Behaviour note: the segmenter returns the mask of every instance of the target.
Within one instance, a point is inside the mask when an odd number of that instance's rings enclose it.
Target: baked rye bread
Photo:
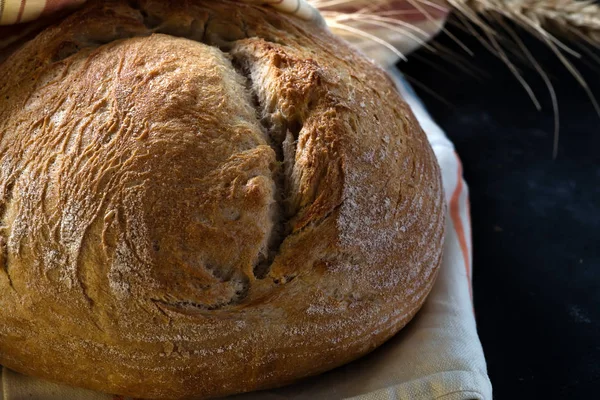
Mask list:
[[[147,398],[211,397],[278,386],[331,369],[366,354],[395,334],[415,315],[432,287],[441,259],[445,217],[443,194],[438,166],[426,137],[386,74],[324,29],[265,8],[224,1],[141,1],[94,1],[28,43],[0,64],[0,363],[22,373],[105,392]]]

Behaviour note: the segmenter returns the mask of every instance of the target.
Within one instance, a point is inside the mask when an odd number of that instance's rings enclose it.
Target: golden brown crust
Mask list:
[[[24,46],[0,66],[0,361],[17,371],[101,391],[148,398],[210,397],[282,385],[353,360],[381,344],[405,325],[422,304],[433,283],[441,257],[444,222],[442,187],[435,158],[419,125],[385,73],[329,34],[298,20],[255,6],[196,0],[176,2],[149,1],[95,1]]]

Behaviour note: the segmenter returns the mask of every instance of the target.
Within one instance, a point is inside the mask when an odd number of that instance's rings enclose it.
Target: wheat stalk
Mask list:
[[[509,43],[517,46],[542,78],[545,83],[551,98],[555,121],[555,126],[553,156],[557,156],[559,133],[559,111],[555,90],[547,74],[510,26],[505,23],[506,20],[512,21],[533,35],[549,47],[560,61],[575,78],[587,94],[598,115],[600,116],[600,106],[594,94],[583,77],[567,56],[568,54],[580,59],[582,55],[564,43],[560,38],[565,38],[600,49],[600,7],[592,1],[560,0],[446,0],[446,2],[477,28],[468,27],[482,42],[490,44],[497,54],[511,70],[529,94],[538,109],[540,105],[534,93],[507,56],[501,43],[502,39],[508,39]],[[581,49],[588,50],[583,44]],[[499,30],[505,34],[500,36]]]
[[[590,0],[404,0],[408,4],[412,5],[412,10],[389,10],[390,2],[402,0],[309,0],[322,12],[332,28],[375,42],[389,49],[393,48],[393,43],[386,42],[385,31],[402,33],[421,45],[428,36],[403,20],[407,13],[417,12],[431,20],[436,20],[429,14],[431,10],[450,9],[463,23],[463,27],[480,39],[483,45],[503,61],[522,85],[537,108],[542,108],[535,94],[512,61],[509,52],[529,62],[539,74],[547,86],[555,116],[554,157],[557,153],[559,132],[559,115],[558,104],[552,83],[545,71],[506,21],[511,21],[527,31],[547,45],[561,62],[577,80],[586,92],[597,112],[600,116],[600,106],[583,77],[567,56],[582,58],[581,54],[564,43],[561,39],[568,39],[573,43],[577,44],[595,61],[600,63],[600,56],[589,50],[589,46],[600,49],[600,7]],[[446,31],[469,55],[474,55],[467,47]]]
[[[551,32],[557,35],[567,35],[574,38],[583,39],[589,43],[600,46],[600,7],[592,1],[563,0],[445,0],[456,10],[466,15],[483,14],[496,14],[533,29],[538,33],[540,29],[547,32]]]

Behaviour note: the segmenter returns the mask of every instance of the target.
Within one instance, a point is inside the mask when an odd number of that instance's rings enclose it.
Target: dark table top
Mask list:
[[[557,159],[553,159],[553,114],[547,89],[535,71],[520,64],[524,74],[542,103],[543,111],[537,111],[526,93],[504,64],[485,50],[476,40],[454,28],[454,33],[477,54],[467,64],[484,71],[490,76],[479,80],[456,67],[457,58],[420,51],[399,67],[411,78],[425,84],[428,89],[415,87],[433,116],[453,141],[463,161],[465,178],[470,187],[474,245],[474,296],[478,329],[487,361],[496,399],[580,399],[597,398],[600,381],[600,121],[586,94],[549,50],[535,40],[526,40],[527,45],[551,76],[557,93],[560,111],[560,136]],[[595,94],[600,98],[599,63],[593,68],[576,61]],[[460,53],[460,48],[443,34],[437,41]]]

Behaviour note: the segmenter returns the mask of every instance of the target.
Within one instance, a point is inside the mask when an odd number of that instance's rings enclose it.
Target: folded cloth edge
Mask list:
[[[426,134],[439,162],[440,166],[450,164],[444,162],[443,158],[455,158],[456,172],[456,181],[454,185],[447,183],[448,179],[444,175],[444,183],[446,194],[450,224],[459,242],[465,266],[465,278],[468,282],[469,295],[471,299],[471,321],[474,332],[477,336],[473,299],[472,278],[472,238],[469,197],[469,190],[463,175],[462,164],[453,144],[445,133],[433,119],[420,99],[397,67],[390,67],[388,72],[396,84],[399,91],[407,102]],[[480,390],[470,390],[466,389],[455,392],[452,397],[437,397],[447,399],[493,399],[493,388],[487,372],[487,367],[482,345],[477,337],[477,343],[473,343],[475,353],[479,355],[483,370],[477,371],[462,371],[470,373],[476,388]],[[480,397],[469,397],[478,392]],[[460,392],[468,397],[458,397]]]

